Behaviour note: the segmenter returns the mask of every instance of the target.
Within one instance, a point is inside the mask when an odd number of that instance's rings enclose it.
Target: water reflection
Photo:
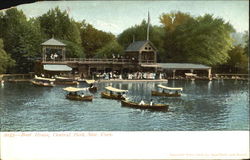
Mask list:
[[[93,131],[105,130],[116,131],[137,131],[146,130],[150,131],[159,130],[245,130],[249,129],[248,123],[249,117],[248,85],[246,82],[224,81],[222,86],[222,81],[181,81],[169,80],[169,82],[123,82],[97,83],[99,91],[94,94],[94,101],[89,103],[70,101],[64,98],[65,92],[61,89],[66,86],[58,86],[51,88],[36,87],[27,83],[6,83],[4,87],[0,89],[0,107],[1,115],[2,131],[42,131],[46,130],[51,131],[56,131],[69,130],[74,131],[78,130]],[[144,110],[122,107],[119,101],[100,98],[100,92],[110,85],[117,88],[124,89],[129,91],[127,95],[132,101],[138,102],[143,98],[147,103],[152,98],[155,103],[170,104],[170,112],[153,112],[148,110]],[[151,90],[156,90],[158,84],[173,87],[183,87],[183,95],[180,97],[159,97],[151,96]],[[78,87],[84,87],[87,85],[83,83]]]

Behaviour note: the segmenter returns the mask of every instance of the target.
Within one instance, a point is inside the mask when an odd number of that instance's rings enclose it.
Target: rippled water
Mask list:
[[[66,86],[57,86],[53,88],[48,88],[36,87],[28,83],[6,83],[0,87],[0,103],[1,125],[1,131],[96,131],[184,131],[188,130],[192,131],[213,130],[249,130],[249,101],[248,82],[231,80],[217,81],[188,81],[184,80],[172,81],[171,80],[167,83],[155,82],[125,82],[99,83],[98,86],[100,90],[95,94],[93,102],[85,102],[71,101],[64,98],[65,92],[61,89]],[[165,103],[170,105],[170,112],[158,112],[122,107],[119,101],[100,98],[100,92],[104,90],[104,87],[109,85],[119,88],[129,90],[128,97],[134,101],[139,101],[142,97],[146,102],[152,98],[156,103]],[[152,89],[156,89],[158,84],[167,85],[173,87],[183,87],[183,97],[151,97],[150,92]],[[81,83],[79,87],[83,87],[86,85]]]

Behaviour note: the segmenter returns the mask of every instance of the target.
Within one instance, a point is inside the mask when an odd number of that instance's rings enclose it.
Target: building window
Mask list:
[[[145,51],[146,50],[149,48],[145,47]]]

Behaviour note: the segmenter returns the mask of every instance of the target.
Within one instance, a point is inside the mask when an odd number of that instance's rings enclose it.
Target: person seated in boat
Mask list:
[[[150,102],[150,106],[154,105],[153,104],[153,100],[151,98]]]
[[[175,91],[176,96],[178,93],[178,91]]]
[[[142,99],[139,104],[140,105],[145,105],[145,103]]]
[[[113,93],[114,92],[110,91],[110,95],[113,95]]]
[[[74,96],[77,96],[77,92],[74,92]]]
[[[122,97],[126,99],[126,93],[124,91],[122,94]]]
[[[164,89],[162,89],[162,93],[165,93]]]
[[[118,93],[118,98],[121,98],[122,97],[121,93]]]
[[[84,93],[80,93],[82,94],[79,96],[84,97],[85,96]]]
[[[91,82],[90,87],[91,88],[95,87],[94,86]]]

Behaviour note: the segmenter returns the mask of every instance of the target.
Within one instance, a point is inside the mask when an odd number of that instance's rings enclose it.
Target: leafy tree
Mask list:
[[[46,36],[46,39],[53,37],[53,36],[58,38],[59,39],[67,40],[75,43],[80,45],[81,43],[80,31],[79,30],[74,20],[69,18],[69,16],[66,11],[61,11],[58,6],[54,9],[52,9],[50,10],[46,13],[39,17],[37,18],[39,19],[42,31]]]
[[[163,13],[160,17],[160,21],[163,25],[165,31],[165,35],[163,37],[163,51],[161,55],[161,59],[165,62],[176,62],[180,61],[179,58],[177,58],[178,53],[180,53],[180,48],[175,45],[178,43],[178,39],[175,38],[177,38],[176,31],[177,27],[183,26],[184,25],[188,23],[194,23],[194,18],[190,15],[186,13],[178,12],[172,12],[170,13]]]
[[[231,71],[235,71],[234,70],[243,72],[247,72],[248,64],[248,58],[244,52],[245,52],[243,47],[241,45],[237,45],[228,52],[229,56],[229,58],[227,62],[227,65],[229,65]]]
[[[83,20],[81,24],[78,23],[78,28],[80,25],[81,31],[80,29],[82,43],[82,47],[84,47],[87,59],[88,58],[95,57],[96,53],[97,50],[100,49],[106,45],[110,42],[115,40],[115,36],[113,34],[104,32],[96,29],[90,24],[88,24],[84,21]]]
[[[41,34],[40,30],[37,25],[33,23],[34,21],[32,20],[28,21],[22,11],[19,11],[15,8],[11,8],[13,9],[6,10],[5,14],[1,17],[1,21],[2,25],[0,25],[0,27],[4,26],[4,27],[0,29],[4,32],[2,32],[2,37],[4,40],[4,44],[6,52],[10,54],[12,58],[16,61],[16,67],[11,70],[14,72],[25,73],[31,71],[33,68],[33,59],[38,56],[39,56],[41,39]]]
[[[246,54],[249,58],[249,34],[247,30],[246,32],[245,32],[243,37],[245,42],[244,50],[245,56]]]
[[[0,63],[1,61],[0,66],[0,73],[5,73],[8,67],[10,67],[14,66],[15,62],[13,59],[11,59],[10,55],[6,53],[4,49],[3,41],[4,40],[0,39]]]
[[[112,58],[112,57],[114,54],[117,58],[117,56],[121,56],[123,53],[123,47],[116,41],[112,41],[110,42],[103,47],[97,50],[96,57],[101,58]]]
[[[165,38],[170,35],[171,39],[171,43],[169,39],[165,39],[165,44],[170,48],[164,48],[167,50],[172,61],[179,62],[200,63],[213,66],[214,65],[226,63],[229,57],[228,52],[232,47],[232,39],[230,35],[234,30],[232,26],[228,23],[225,23],[223,19],[219,18],[213,18],[213,15],[206,14],[206,15],[195,18],[190,17],[188,20],[187,17],[181,25],[179,22],[175,29],[166,29],[166,33],[167,33]],[[167,26],[164,27],[167,28]]]
[[[84,51],[83,53],[83,48],[79,45],[77,45],[77,44],[70,41],[62,40],[63,43],[66,44],[66,57],[73,58],[84,58],[85,56]]]

